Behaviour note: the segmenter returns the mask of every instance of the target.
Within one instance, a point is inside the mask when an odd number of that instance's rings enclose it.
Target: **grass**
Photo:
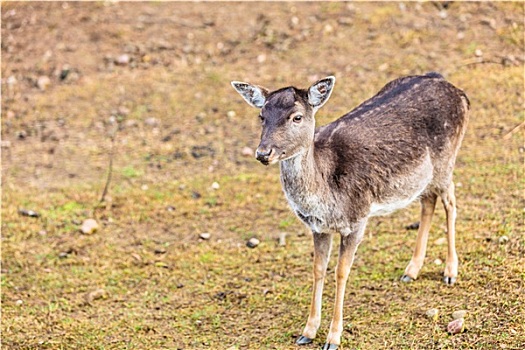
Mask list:
[[[43,93],[21,78],[12,96],[2,84],[2,140],[11,141],[11,148],[2,148],[2,348],[15,349],[291,349],[306,320],[311,290],[312,237],[289,210],[280,186],[277,167],[263,167],[241,153],[242,147],[256,147],[260,131],[256,115],[230,88],[229,80],[247,80],[274,88],[286,83],[305,86],[322,74],[335,74],[339,81],[329,103],[318,113],[318,124],[325,124],[378,91],[389,80],[401,75],[437,70],[469,94],[473,114],[455,170],[458,203],[457,244],[460,261],[460,279],[452,289],[440,283],[446,250],[437,240],[445,235],[445,213],[439,204],[433,221],[425,265],[417,282],[402,285],[398,280],[410,258],[416,234],[404,227],[418,220],[418,204],[390,216],[372,219],[350,275],[345,302],[343,349],[521,349],[525,347],[525,275],[523,129],[508,135],[523,119],[523,42],[522,3],[454,3],[443,20],[432,3],[398,4],[295,3],[219,4],[77,4],[65,10],[57,4],[36,3],[31,5],[3,3],[3,11],[15,8],[18,15],[35,13],[36,23],[22,35],[16,31],[21,58],[8,49],[7,26],[18,18],[5,17],[2,22],[3,75],[33,76],[36,57],[48,50],[34,35],[48,35],[48,28],[78,35],[96,30],[109,35],[105,41],[88,41],[55,54],[54,59],[63,59],[82,72],[79,81],[56,82]],[[142,44],[157,63],[147,67],[101,67],[105,54],[127,45]],[[112,125],[109,119],[123,105],[130,111],[119,115],[121,128],[116,135],[113,177],[106,203],[98,204],[106,178]],[[311,349],[321,345],[328,330],[334,295],[333,277],[326,282],[321,329]],[[453,336],[445,332],[453,310],[467,309],[466,332]],[[518,64],[469,64],[479,47],[488,61],[512,54]],[[172,12],[195,21],[167,29],[162,19]],[[79,230],[83,219],[95,217],[101,228],[93,235],[82,235]],[[70,26],[64,18],[79,18],[89,12],[94,19]],[[152,16],[160,20],[137,29],[137,19]],[[41,217],[32,218],[19,215],[19,208],[36,210]],[[438,320],[429,320],[424,313],[431,308],[439,308]],[[250,250],[245,244],[250,237],[260,238],[260,246]],[[158,38],[174,45],[170,49],[155,49]],[[277,244],[279,232],[287,232],[285,248]],[[339,25],[338,16],[352,18],[351,24]],[[119,29],[110,26],[116,16],[122,16]],[[160,121],[157,126],[143,123],[152,116]],[[334,255],[329,264],[330,277],[337,261]],[[26,139],[16,137],[21,129],[29,132]],[[198,238],[203,231],[211,234],[209,241]],[[289,24],[291,16],[299,18],[296,28]],[[492,17],[496,22],[495,30],[485,23]],[[269,20],[264,34],[259,22]],[[262,53],[267,60],[253,66]],[[214,25],[191,26],[205,21]]]

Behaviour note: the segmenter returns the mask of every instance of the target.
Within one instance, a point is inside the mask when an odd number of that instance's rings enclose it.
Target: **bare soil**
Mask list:
[[[425,267],[417,281],[407,285],[398,281],[411,256],[416,232],[404,228],[418,220],[418,205],[370,222],[367,237],[359,249],[347,290],[342,349],[525,349],[524,137],[524,4],[519,2],[376,3],[316,2],[128,2],[3,2],[1,6],[2,218],[1,257],[2,348],[17,349],[291,349],[306,320],[311,290],[311,236],[289,210],[280,188],[278,167],[263,167],[250,155],[257,146],[260,129],[256,111],[247,106],[229,85],[231,80],[250,81],[273,89],[289,85],[305,87],[326,75],[336,75],[337,83],[331,99],[317,115],[320,126],[350,110],[397,76],[438,71],[468,94],[472,105],[471,123],[459,156],[455,174],[459,207],[457,248],[460,256],[460,279],[452,289],[440,283],[446,255],[444,213],[440,207],[434,218]],[[324,343],[332,308],[334,283],[329,278],[325,293],[322,325],[312,349]],[[447,335],[446,327],[456,310],[467,310],[465,332]],[[100,227],[92,234],[81,233],[81,223],[95,217]],[[424,315],[431,307],[440,310],[436,321]],[[245,243],[256,236],[261,244],[250,250]],[[277,245],[278,235],[286,232],[286,246]],[[335,256],[328,267],[333,274]],[[208,241],[198,237],[209,232]]]

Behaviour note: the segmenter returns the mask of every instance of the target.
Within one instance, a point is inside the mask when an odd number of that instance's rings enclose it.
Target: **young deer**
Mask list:
[[[256,152],[256,158],[265,165],[280,162],[281,181],[287,199],[295,214],[313,231],[314,247],[313,295],[307,324],[296,343],[301,345],[311,343],[315,337],[320,324],[322,291],[332,243],[332,234],[338,232],[341,237],[339,256],[336,272],[336,291],[334,312],[324,349],[336,349],[340,343],[343,326],[343,301],[346,283],[356,250],[361,241],[369,217],[388,214],[409,204],[418,198],[421,203],[421,219],[414,253],[400,280],[407,282],[416,279],[424,261],[429,230],[437,198],[441,198],[446,212],[448,241],[448,252],[444,274],[444,282],[450,285],[455,282],[458,272],[458,259],[455,247],[456,203],[452,175],[456,156],[468,124],[469,102],[464,92],[450,84],[438,73],[399,78],[387,84],[379,93],[336,121],[316,129],[314,115],[330,96],[336,79],[332,76],[319,80],[306,90],[288,87],[271,92],[260,86],[239,82],[232,82],[232,86],[250,105],[260,109],[262,128],[261,140]]]

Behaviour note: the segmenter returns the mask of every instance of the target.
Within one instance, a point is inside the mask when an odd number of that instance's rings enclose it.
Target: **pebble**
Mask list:
[[[121,54],[123,55],[119,55],[115,60],[115,64],[124,66],[130,63],[130,56],[126,54]]]
[[[508,242],[509,240],[510,239],[506,236],[504,235],[498,238],[498,242],[501,244],[504,244]]]
[[[23,304],[23,300],[19,299],[17,300],[15,301],[17,302],[15,302],[17,306],[21,306]]]
[[[85,295],[85,299],[87,303],[90,303],[95,300],[100,299],[106,296],[106,291],[103,289],[97,289],[93,291],[88,293]]]
[[[36,85],[41,91],[45,91],[47,88],[51,83],[51,81],[49,77],[45,76],[42,76],[38,77]]]
[[[452,318],[455,320],[460,319],[464,319],[467,314],[467,311],[465,310],[457,310],[452,313]]]
[[[252,148],[248,147],[244,147],[241,151],[241,154],[246,157],[249,157],[254,156],[254,152]]]
[[[433,320],[437,320],[439,315],[439,310],[435,308],[433,308],[426,311],[426,316],[431,319]]]
[[[251,238],[247,241],[246,246],[250,248],[254,248],[258,246],[260,243],[259,239],[258,239],[254,237],[252,238]]]
[[[231,110],[227,112],[227,117],[231,119],[231,118],[235,118],[236,116],[236,112],[232,110]]]
[[[418,222],[415,222],[406,226],[405,225],[405,229],[410,230],[415,230],[419,229],[420,224],[419,220]]]
[[[221,187],[220,186],[218,182],[213,182],[211,186],[212,189],[217,190]]]
[[[200,239],[205,240],[209,240],[211,238],[211,234],[206,232],[205,233],[201,233],[199,236]]]
[[[444,262],[440,259],[438,258],[434,260],[434,264],[439,265],[440,265]]]
[[[153,117],[148,117],[144,122],[145,124],[149,126],[154,127],[159,125],[159,121],[158,119]]]
[[[118,109],[118,114],[123,116],[127,116],[130,112],[130,109],[124,106],[119,106]]]
[[[435,246],[436,245],[443,245],[447,243],[447,238],[445,237],[441,237],[434,241]]]
[[[284,232],[280,232],[278,238],[278,244],[279,246],[283,246],[283,248],[286,244],[286,233]]]
[[[7,140],[2,140],[1,143],[1,148],[10,148],[11,146],[11,142]]]
[[[136,120],[132,119],[128,119],[127,121],[126,119],[125,126],[128,127],[134,127],[138,126],[138,122]]]
[[[81,228],[81,232],[84,234],[92,234],[96,232],[99,226],[96,220],[94,219],[86,219],[82,224]]]
[[[40,214],[32,210],[23,209],[19,209],[19,214],[23,216],[34,217],[40,217]]]
[[[450,322],[447,327],[447,329],[448,333],[453,334],[458,334],[464,331],[464,318],[460,318]]]

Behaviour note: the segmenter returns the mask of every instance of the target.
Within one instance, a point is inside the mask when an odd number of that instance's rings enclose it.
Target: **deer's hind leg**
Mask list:
[[[410,262],[406,268],[401,280],[404,282],[410,282],[416,279],[423,265],[426,253],[427,244],[430,227],[435,208],[437,197],[437,195],[433,193],[429,193],[421,198],[421,217],[416,242],[416,246]]]
[[[440,194],[446,212],[447,228],[447,238],[448,248],[445,271],[444,272],[444,282],[449,285],[455,284],[458,274],[458,259],[455,244],[455,224],[457,212],[456,210],[455,184],[451,181],[448,189]]]

